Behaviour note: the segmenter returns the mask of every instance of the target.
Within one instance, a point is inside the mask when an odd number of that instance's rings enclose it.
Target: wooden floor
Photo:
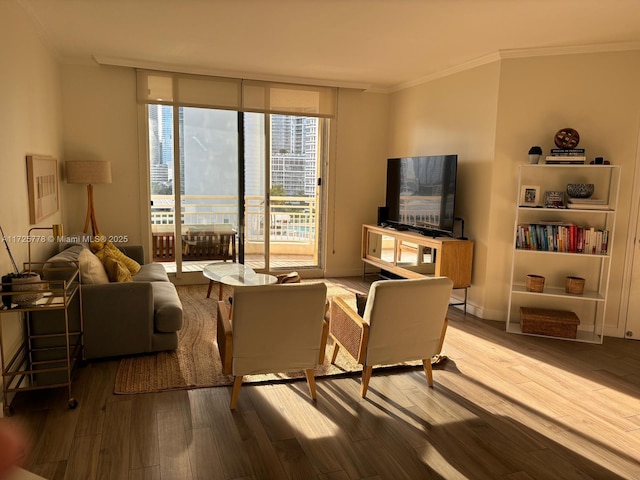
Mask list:
[[[26,468],[49,479],[321,479],[326,480],[361,479],[590,479],[640,479],[640,343],[629,340],[607,338],[602,346],[504,333],[504,324],[482,321],[452,308],[444,352],[450,357],[434,374],[435,388],[428,388],[422,370],[398,371],[384,375],[374,373],[366,400],[359,398],[359,378],[318,379],[318,402],[310,402],[305,382],[260,386],[243,386],[237,411],[229,411],[230,387],[130,396],[112,395],[117,361],[91,363],[80,371],[73,390],[80,403],[76,410],[68,410],[66,390],[22,393],[15,403],[14,421],[20,422],[29,433],[33,447]]]

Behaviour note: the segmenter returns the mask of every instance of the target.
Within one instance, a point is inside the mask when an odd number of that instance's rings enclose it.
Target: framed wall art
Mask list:
[[[521,188],[520,197],[520,201],[519,205],[527,207],[535,207],[539,206],[540,198],[540,186],[528,185],[523,185]]]
[[[30,155],[26,157],[27,161],[27,177],[29,202],[30,224],[37,224],[45,218],[57,212],[59,208],[58,178],[57,161],[54,157],[46,156]]]

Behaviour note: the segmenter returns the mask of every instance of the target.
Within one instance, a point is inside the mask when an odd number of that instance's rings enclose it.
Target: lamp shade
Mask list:
[[[111,165],[109,161],[67,161],[65,163],[67,183],[74,184],[87,184],[110,183],[112,182],[111,171]]]

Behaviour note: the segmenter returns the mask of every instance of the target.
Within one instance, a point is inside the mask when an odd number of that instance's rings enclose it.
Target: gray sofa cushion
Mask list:
[[[155,314],[155,330],[159,332],[175,332],[181,329],[183,323],[182,312],[182,306],[175,287],[171,282],[152,282],[154,308]]]
[[[136,282],[169,282],[169,279],[165,269],[161,264],[157,263],[152,263],[150,264],[145,264],[141,265],[141,269],[137,274],[132,277],[132,280]]]

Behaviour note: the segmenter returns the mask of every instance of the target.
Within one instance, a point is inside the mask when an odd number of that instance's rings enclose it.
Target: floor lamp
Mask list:
[[[86,219],[83,232],[88,233],[90,224],[94,236],[100,235],[100,231],[97,224],[93,200],[93,184],[105,183],[107,184],[112,182],[111,171],[111,165],[109,161],[65,161],[66,171],[67,183],[72,184],[87,184],[88,203]]]

